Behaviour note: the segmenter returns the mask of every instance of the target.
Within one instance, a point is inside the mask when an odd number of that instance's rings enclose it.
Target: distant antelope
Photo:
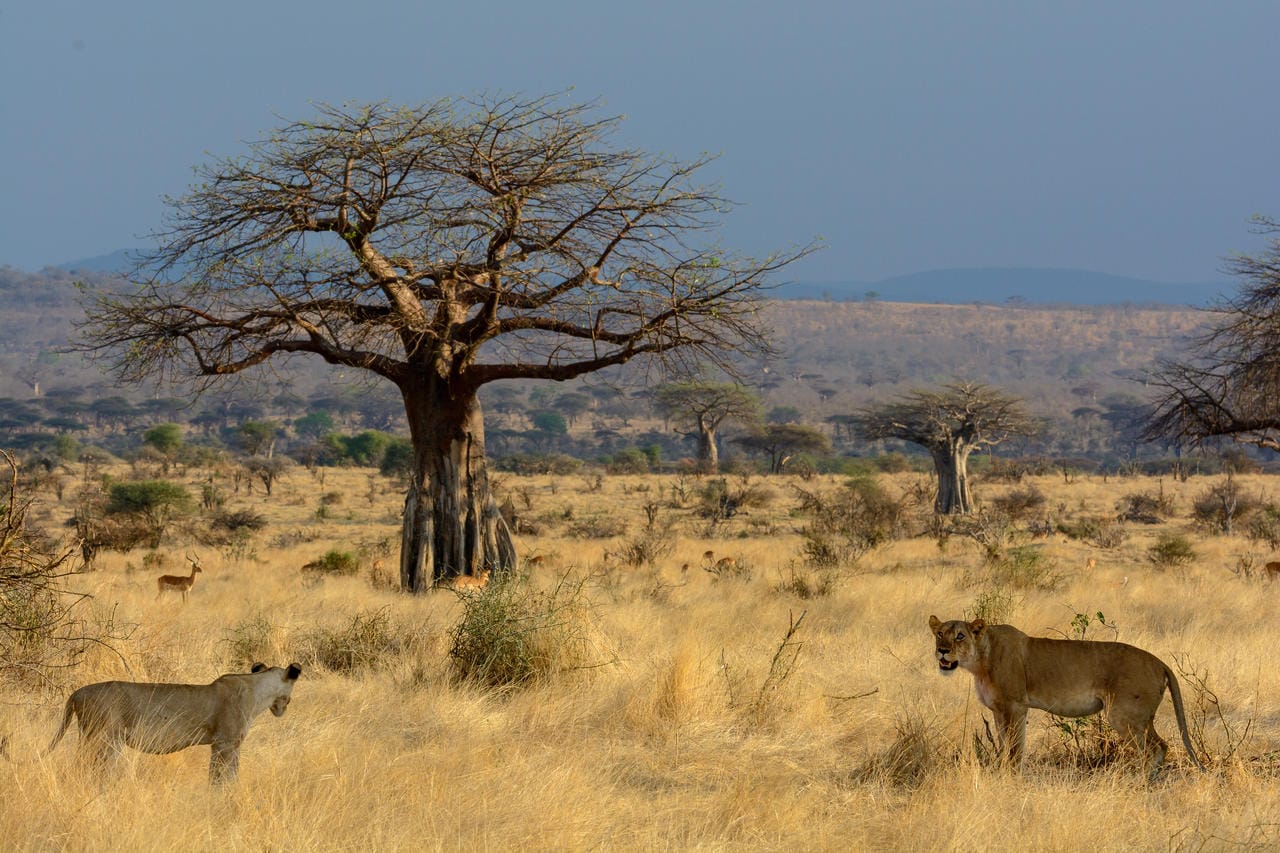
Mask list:
[[[191,574],[187,576],[164,575],[157,578],[157,601],[166,590],[181,592],[183,602],[187,601],[188,592],[194,584],[196,579],[196,574],[202,572],[198,558],[194,559],[188,555],[187,559],[192,565]]]
[[[1096,566],[1096,558],[1087,558],[1085,566],[1086,570],[1093,570]]]
[[[485,587],[490,577],[491,571],[488,567],[480,571],[477,575],[457,575],[446,584],[455,589],[474,589],[479,590]]]
[[[725,571],[732,570],[738,567],[738,562],[732,557],[724,557],[715,562],[715,566],[718,571]]]
[[[1280,562],[1274,561],[1265,564],[1264,569],[1269,580],[1275,580],[1280,578]]]
[[[526,558],[525,566],[530,568],[542,565],[545,559],[545,555],[537,555]]]

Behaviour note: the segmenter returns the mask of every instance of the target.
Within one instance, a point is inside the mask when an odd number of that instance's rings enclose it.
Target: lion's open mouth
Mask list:
[[[952,671],[958,667],[958,660],[948,661],[944,659],[939,661],[939,667],[941,671],[948,672]]]

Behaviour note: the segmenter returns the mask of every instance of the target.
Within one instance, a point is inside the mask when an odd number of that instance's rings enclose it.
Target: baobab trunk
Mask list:
[[[700,470],[704,473],[714,474],[718,472],[718,450],[715,435],[715,427],[707,425],[700,421],[698,439],[698,462]]]
[[[477,575],[486,568],[498,575],[515,567],[516,556],[511,534],[488,485],[482,412],[474,392],[463,398],[453,397],[437,382],[434,388],[407,389],[404,394],[414,454],[414,471],[406,498],[402,532],[401,561],[401,584],[403,591],[422,592],[435,581],[458,575]]]
[[[946,446],[930,448],[938,480],[937,495],[935,501],[935,513],[940,515],[963,514],[971,514],[973,507],[967,477],[967,459],[971,449],[964,446],[946,445]]]

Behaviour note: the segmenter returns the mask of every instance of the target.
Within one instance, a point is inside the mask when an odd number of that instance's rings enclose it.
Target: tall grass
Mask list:
[[[721,850],[1273,848],[1280,845],[1280,671],[1271,666],[1277,587],[1235,571],[1243,554],[1272,559],[1258,540],[1191,533],[1190,511],[1205,482],[1163,483],[1172,516],[1158,524],[1128,525],[1125,541],[1112,549],[1058,534],[1034,538],[1015,524],[1007,553],[1036,553],[1001,568],[971,539],[918,537],[883,542],[851,564],[824,569],[822,594],[779,580],[806,560],[792,489],[777,481],[775,502],[709,527],[694,506],[662,509],[671,553],[639,567],[617,558],[629,536],[581,540],[563,520],[520,542],[523,552],[544,555],[524,581],[465,596],[443,590],[409,597],[354,576],[302,571],[305,564],[331,549],[355,553],[395,533],[395,495],[343,503],[353,517],[315,519],[311,475],[294,470],[271,497],[230,495],[226,511],[254,510],[269,522],[254,538],[256,560],[204,553],[205,571],[185,605],[176,597],[155,600],[154,569],[137,554],[100,553],[99,570],[72,580],[138,630],[109,650],[88,651],[78,667],[45,691],[16,683],[0,686],[0,734],[8,735],[10,761],[0,761],[0,833],[6,850],[337,849]],[[1147,648],[1184,672],[1183,691],[1213,772],[1202,776],[1186,761],[1167,698],[1156,723],[1170,745],[1169,770],[1153,787],[1120,762],[1097,768],[1072,762],[1055,721],[1036,711],[1029,718],[1027,771],[1020,776],[986,767],[981,760],[985,713],[966,674],[942,678],[933,661],[927,618],[972,616],[980,608],[1037,635],[1070,635],[1077,614],[1103,612],[1117,639]],[[307,666],[285,717],[259,717],[243,747],[239,785],[221,792],[208,789],[206,747],[166,756],[127,755],[102,783],[77,761],[75,735],[41,759],[70,688],[108,678],[202,682],[258,659],[277,664],[297,658]],[[573,518],[604,505],[635,532],[659,484],[633,475],[593,482],[507,475],[504,488],[528,490],[535,511]],[[1124,494],[1159,492],[1156,481],[1034,478],[1051,525],[1111,515]],[[1147,558],[1162,533],[1195,537],[1196,561],[1176,572],[1163,571]],[[365,495],[368,472],[328,471],[324,490]],[[751,566],[752,572],[728,579],[702,570],[707,550]],[[1275,494],[1277,480],[1241,474],[1249,490]],[[521,647],[518,664],[495,664],[508,642]],[[805,492],[843,488],[836,479],[815,478]],[[167,559],[180,562],[190,543],[174,543]],[[885,484],[902,495],[912,475]],[[1003,487],[979,485],[980,501]]]

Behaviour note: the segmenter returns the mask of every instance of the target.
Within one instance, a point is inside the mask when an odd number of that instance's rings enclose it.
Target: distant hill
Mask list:
[[[124,273],[130,271],[134,265],[134,258],[138,250],[130,249],[122,249],[108,254],[57,264],[57,268],[69,271],[76,271],[110,273]]]
[[[800,281],[783,284],[772,294],[779,299],[814,299],[838,301],[857,301],[871,298],[884,301],[945,304],[1024,302],[1038,304],[1104,305],[1129,303],[1203,306],[1236,289],[1231,281],[1192,283],[1168,283],[1075,269],[1021,268],[957,268],[922,272],[874,281]]]
[[[953,268],[920,272],[873,281],[845,280],[788,282],[780,285],[770,296],[784,300],[825,300],[841,302],[861,301],[869,298],[885,301],[935,304],[1012,303],[1083,305],[1136,304],[1188,305],[1202,308],[1236,289],[1232,281],[1170,283],[1077,269],[992,267],[988,268]],[[57,264],[57,268],[70,271],[124,273],[132,269],[137,250],[133,249]]]

